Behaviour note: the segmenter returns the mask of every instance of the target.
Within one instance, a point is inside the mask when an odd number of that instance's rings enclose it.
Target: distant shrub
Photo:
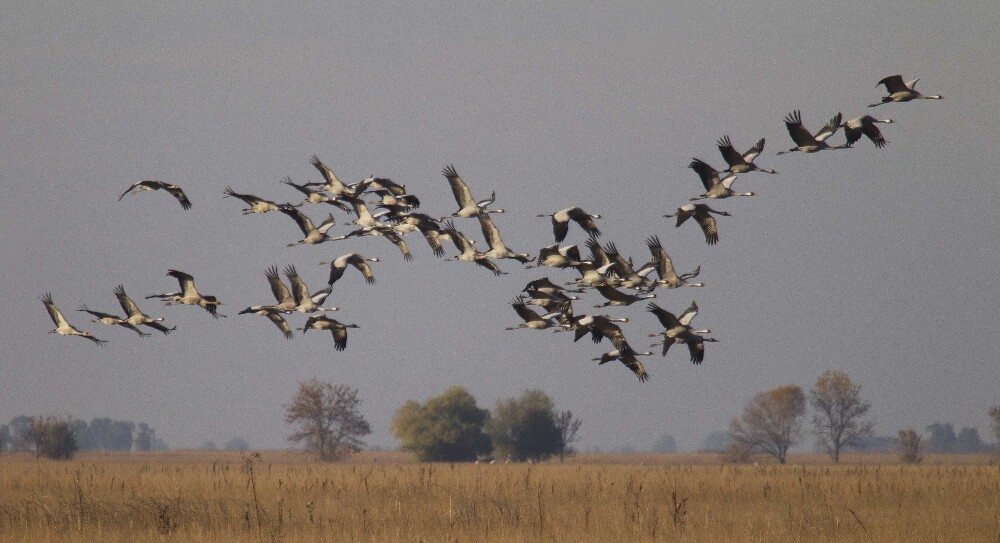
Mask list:
[[[908,428],[899,431],[900,455],[901,461],[905,463],[919,463],[922,459],[922,440],[920,435],[912,428]]]

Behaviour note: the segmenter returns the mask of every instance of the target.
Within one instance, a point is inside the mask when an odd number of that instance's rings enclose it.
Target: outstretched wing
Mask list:
[[[446,178],[450,186],[457,204],[462,208],[470,206],[475,206],[476,204],[467,185],[457,173],[452,165],[449,165],[444,168],[442,173]]]
[[[687,341],[691,361],[695,364],[700,364],[703,362],[705,354],[705,349],[704,342],[699,339],[694,339],[700,337],[692,334],[692,338]]]
[[[119,196],[118,201],[119,201],[126,195],[131,192],[143,183],[143,181],[139,181],[139,182],[134,183],[125,191]]]
[[[497,227],[490,217],[488,213],[480,212],[477,216],[483,235],[488,244],[491,249],[498,249],[502,250],[506,248]]]
[[[50,293],[46,292],[41,298],[41,300],[45,306],[48,313],[57,328],[69,327],[70,326],[56,306],[53,301]]]
[[[689,165],[689,168],[693,169],[699,176],[706,191],[711,190],[713,186],[719,183],[719,176],[717,170],[700,159],[695,158]]]
[[[815,141],[824,141],[834,134],[842,125],[842,113],[839,113],[831,119],[815,136]]]
[[[298,274],[294,266],[289,264],[285,269],[285,274],[289,281],[292,288],[292,294],[296,303],[297,304],[301,304],[303,300],[309,299],[310,295],[308,287]]]
[[[457,230],[452,220],[447,220],[442,222],[444,227],[444,231],[450,238],[460,253],[464,253],[470,251],[475,252],[474,248],[467,238],[461,232]]]
[[[848,125],[845,129],[846,144],[849,146],[859,141],[864,133],[861,127],[854,126]]]
[[[348,336],[346,327],[344,325],[337,323],[338,324],[330,329],[333,336],[335,349],[339,351],[343,351],[346,349]]]
[[[881,148],[885,146],[887,142],[879,129],[874,123],[869,123],[864,125],[862,129],[864,134],[874,143],[877,148]]]
[[[634,373],[641,382],[645,382],[649,379],[649,375],[640,361],[635,356],[629,355],[623,355],[620,359],[623,365]]]
[[[731,166],[744,164],[746,160],[743,155],[739,154],[734,148],[728,135],[721,138],[717,141],[717,146],[725,161]]]
[[[166,184],[163,188],[169,192],[173,196],[177,199],[184,210],[190,209],[192,205],[185,193],[179,185],[171,184]]]
[[[526,305],[524,299],[520,297],[515,298],[511,305],[515,311],[523,321],[527,322],[540,321],[541,319],[540,315]]]
[[[315,191],[311,189],[304,185],[300,185],[293,182],[290,176],[286,176],[281,182],[283,184],[289,185],[308,197]]]
[[[688,326],[691,322],[697,315],[699,308],[694,300],[691,305],[678,317],[678,321],[681,325]]]
[[[401,252],[405,260],[409,261],[413,259],[408,247],[404,240],[390,228],[386,228],[382,233],[384,237],[395,245]]]
[[[127,194],[140,187],[142,187],[146,190],[157,190],[166,186],[167,184],[161,181],[151,180],[143,180],[132,184],[128,189],[119,196],[119,201]]]
[[[281,330],[286,339],[292,339],[293,335],[287,322],[277,311],[269,311],[264,315]]]
[[[675,315],[652,302],[647,304],[647,310],[655,315],[661,324],[666,330],[680,326],[680,321]]]
[[[168,334],[172,331],[176,329],[176,326],[167,328],[166,326],[154,321],[153,321],[143,323],[143,325],[147,326],[156,330],[160,331],[164,334]]]
[[[141,315],[142,313],[134,302],[126,293],[122,285],[120,284],[115,288],[114,293],[121,306],[128,316],[132,316]]]
[[[876,86],[883,85],[886,87],[888,93],[891,94],[909,90],[901,75],[893,75],[882,79],[878,82]]]
[[[376,280],[369,264],[358,254],[358,258],[354,258],[349,262],[360,272],[361,272],[368,284],[375,284]]]
[[[445,253],[441,244],[438,231],[429,229],[421,229],[421,233],[424,237],[436,257],[443,257]]]
[[[170,269],[167,274],[177,279],[184,296],[200,296],[195,287],[193,276],[189,274],[176,270]]]
[[[646,244],[656,265],[657,273],[660,279],[667,280],[671,280],[676,279],[677,275],[670,258],[663,248],[658,236],[652,236],[646,240]]]
[[[297,209],[288,205],[282,205],[279,209],[279,211],[285,214],[294,220],[304,235],[308,235],[311,231],[315,230],[315,227],[309,218]]]
[[[256,205],[268,204],[275,205],[274,203],[254,195],[238,193],[234,191],[227,185],[224,190],[225,197],[234,197],[241,200],[251,207],[251,208]]]
[[[555,242],[557,243],[562,242],[566,237],[568,233],[569,225],[568,221],[560,221],[556,219],[554,214],[551,220]]]
[[[569,217],[573,220],[592,237],[601,237],[601,232],[594,221],[595,216],[593,216],[582,209],[577,207],[569,209],[568,213]]]
[[[295,303],[295,299],[283,282],[280,277],[276,266],[272,266],[266,270],[265,275],[270,286],[272,293],[279,305]]]
[[[716,219],[707,213],[702,214],[700,213],[695,215],[695,218],[704,233],[707,244],[712,245],[716,244],[719,239]]]
[[[665,357],[671,346],[675,343],[675,339],[670,337],[665,337],[663,343],[661,356]]]
[[[815,144],[816,140],[802,124],[801,115],[800,110],[796,110],[786,116],[785,121],[786,127],[790,136],[798,146],[806,146]]]
[[[340,181],[331,169],[329,168],[314,154],[311,158],[310,164],[314,166],[322,175],[328,184],[334,187],[345,188],[344,184]]]
[[[765,143],[765,139],[761,138],[755,145],[742,155],[743,160],[747,163],[753,162],[756,158],[763,151]]]
[[[111,314],[98,311],[90,310],[86,305],[82,305],[81,307],[77,309],[78,311],[85,312],[100,319],[111,318],[109,319],[122,320],[116,316]]]
[[[487,258],[484,257],[475,259],[475,263],[480,266],[490,270],[497,276],[503,275],[507,273],[501,270],[497,264]]]

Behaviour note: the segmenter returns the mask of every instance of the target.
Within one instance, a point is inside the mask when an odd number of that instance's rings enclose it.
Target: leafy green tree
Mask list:
[[[809,401],[815,411],[812,419],[814,431],[821,447],[827,451],[835,462],[839,462],[840,454],[843,448],[857,444],[862,438],[874,436],[874,422],[863,420],[870,408],[870,403],[860,397],[860,385],[852,382],[844,371],[827,370],[818,378],[814,388],[809,391]]]
[[[69,426],[74,435],[79,451],[87,451],[96,450],[97,446],[94,435],[86,421],[75,419],[69,420]]]
[[[107,450],[116,451],[131,451],[133,447],[135,427],[135,423],[131,421],[113,421],[111,429],[110,442]]]
[[[31,442],[34,444],[36,457],[44,456],[51,459],[70,459],[77,450],[77,445],[72,431],[67,421],[53,417],[30,417],[29,433]]]
[[[24,415],[19,415],[9,420],[9,426],[11,435],[10,448],[12,452],[24,452],[32,450],[33,446],[30,435],[30,418]]]
[[[154,435],[151,441],[151,451],[165,451],[169,450],[169,446],[164,440]]]
[[[498,401],[493,411],[493,415],[486,427],[498,456],[507,456],[516,462],[526,460],[539,461],[559,453],[562,444],[560,431],[555,422],[555,412],[553,400],[541,390],[529,389],[523,392],[520,397]]]
[[[133,436],[135,429],[135,423],[131,421],[118,421],[106,417],[102,418],[95,418],[90,421],[89,429],[93,436],[93,440],[96,446],[95,449],[105,451],[131,451],[133,444]]]
[[[757,393],[745,407],[740,417],[731,420],[729,434],[736,446],[749,448],[749,450],[774,456],[781,464],[785,463],[788,450],[801,439],[801,418],[805,413],[806,399],[802,389],[795,385],[788,385]]]
[[[955,452],[957,442],[957,438],[953,426],[949,423],[942,423],[936,422],[926,427],[927,431],[931,433],[925,449],[929,452],[940,453],[951,453]]]
[[[135,439],[135,448],[139,451],[151,451],[153,447],[153,441],[155,437],[155,430],[145,423],[139,423],[137,427]]]
[[[676,452],[677,448],[675,438],[671,435],[664,433],[653,443],[652,450],[655,452],[662,452],[669,453]]]
[[[351,453],[359,451],[363,446],[362,437],[371,433],[370,425],[359,412],[360,401],[356,390],[346,385],[334,385],[314,378],[308,381],[299,383],[299,389],[286,409],[285,419],[287,423],[296,425],[297,429],[288,439],[293,442],[305,442],[306,448],[317,453],[321,460],[329,461],[338,460]]]
[[[728,449],[732,441],[732,439],[729,433],[725,431],[715,431],[708,434],[702,442],[698,449],[699,452],[723,452]]]
[[[410,400],[398,409],[391,426],[391,430],[403,449],[413,453],[419,461],[441,461],[450,462],[473,461],[479,456],[491,453],[492,447],[489,438],[484,432],[484,427],[489,417],[489,411],[478,407],[475,398],[462,387],[454,385],[440,395],[429,399],[423,404]]]
[[[106,418],[93,418],[90,422],[88,427],[94,444],[93,449],[106,451],[111,450],[110,445],[112,441],[111,433],[114,420]]]
[[[230,438],[224,445],[224,450],[237,451],[245,451],[249,449],[249,445],[247,441],[241,437],[237,437]]]
[[[982,441],[976,428],[963,427],[959,432],[956,439],[956,452],[967,453],[978,453],[986,451],[988,448]]]

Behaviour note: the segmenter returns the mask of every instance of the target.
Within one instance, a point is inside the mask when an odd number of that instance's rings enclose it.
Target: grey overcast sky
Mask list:
[[[569,3],[440,4],[400,7],[383,2],[261,4],[135,2],[15,3],[0,22],[0,117],[2,290],[6,304],[0,329],[0,422],[22,413],[146,421],[174,448],[243,436],[255,448],[287,447],[283,409],[301,381],[314,377],[358,387],[375,446],[394,447],[389,425],[397,407],[462,384],[486,407],[529,388],[540,388],[583,420],[580,448],[647,448],[665,431],[691,450],[711,431],[723,430],[749,396],[791,382],[807,389],[825,369],[843,370],[862,385],[881,435],[940,421],[987,430],[987,408],[1000,400],[997,272],[1000,256],[996,141],[1000,124],[1000,9],[996,2],[760,2],[648,2],[569,7]],[[298,194],[279,180],[318,181],[308,157],[315,153],[344,180],[389,176],[420,197],[423,212],[445,216],[457,208],[440,169],[452,163],[478,197],[497,192],[497,224],[511,248],[532,253],[553,241],[548,221],[535,215],[575,205],[602,215],[603,236],[640,263],[648,258],[643,239],[657,234],[682,272],[701,266],[705,289],[657,290],[659,305],[678,312],[696,299],[702,310],[694,324],[715,331],[704,365],[692,366],[683,350],[644,359],[652,380],[642,384],[618,363],[599,366],[590,360],[612,347],[545,331],[503,330],[520,322],[508,303],[532,278],[573,279],[574,273],[501,261],[502,279],[469,263],[437,260],[418,236],[407,238],[416,259],[407,263],[387,241],[371,237],[288,249],[302,234],[281,213],[241,217],[242,202],[223,198],[224,186],[278,201],[297,201]],[[323,286],[329,269],[318,263],[354,250],[380,258],[373,287],[350,273],[333,287],[334,318],[356,324],[345,352],[335,352],[329,333],[310,333],[287,342],[266,319],[236,312],[272,300],[263,271],[293,263],[314,290]],[[714,142],[725,134],[741,149],[768,138],[758,163],[781,174],[743,174],[735,187],[759,195],[713,203],[734,216],[720,218],[721,242],[708,247],[697,229],[661,218],[703,189],[688,164],[693,156],[723,166]],[[782,118],[796,108],[814,132],[836,113],[890,117],[884,150],[864,140],[850,150],[775,156],[791,146]],[[89,323],[77,306],[119,313],[113,290],[119,283],[151,314],[166,316],[177,332],[141,339],[126,330]],[[216,321],[198,307],[166,307],[143,296],[176,289],[170,267],[193,274],[201,292],[219,296],[229,317]],[[921,79],[917,89],[946,98],[867,108],[885,93],[875,82],[892,74]],[[46,334],[53,326],[38,298],[48,290],[72,323],[110,342],[102,349],[83,339]],[[631,318],[624,333],[642,351],[659,324],[638,304],[607,312]],[[180,183],[194,204],[187,212],[163,192],[116,198],[141,178]],[[460,219],[458,229],[481,239],[476,220]],[[587,293],[576,313],[592,313],[597,294]],[[337,234],[347,232],[347,215],[335,209]],[[315,205],[303,209],[317,221],[328,211]],[[567,241],[583,244],[584,236],[573,228]]]

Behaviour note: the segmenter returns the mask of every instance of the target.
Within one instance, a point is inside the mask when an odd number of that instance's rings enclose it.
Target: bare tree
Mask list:
[[[900,459],[905,463],[919,463],[922,459],[921,453],[922,449],[921,436],[912,428],[906,428],[898,432],[900,447]]]
[[[554,416],[554,420],[556,427],[560,433],[560,446],[559,455],[561,463],[567,455],[573,454],[574,451],[570,444],[578,439],[577,433],[582,423],[582,421],[574,417],[571,411],[557,411]]]
[[[818,378],[814,388],[809,393],[809,402],[816,411],[812,419],[813,427],[819,443],[830,455],[835,462],[839,462],[840,454],[844,447],[854,445],[862,438],[874,436],[874,422],[862,420],[870,409],[870,403],[860,398],[860,384],[854,384],[843,371],[827,370]]]
[[[305,442],[307,449],[316,452],[322,460],[336,460],[350,453],[359,451],[363,445],[362,437],[371,433],[370,424],[357,412],[360,401],[357,396],[357,390],[344,385],[336,385],[313,378],[309,381],[299,383],[299,389],[286,409],[285,420],[290,424],[298,425],[298,429],[288,439],[293,442]]]
[[[781,464],[785,463],[788,449],[801,439],[801,418],[805,412],[805,396],[801,388],[795,385],[788,385],[757,393],[745,407],[741,416],[733,419],[730,424],[729,434],[733,441],[752,450],[774,456]]]

